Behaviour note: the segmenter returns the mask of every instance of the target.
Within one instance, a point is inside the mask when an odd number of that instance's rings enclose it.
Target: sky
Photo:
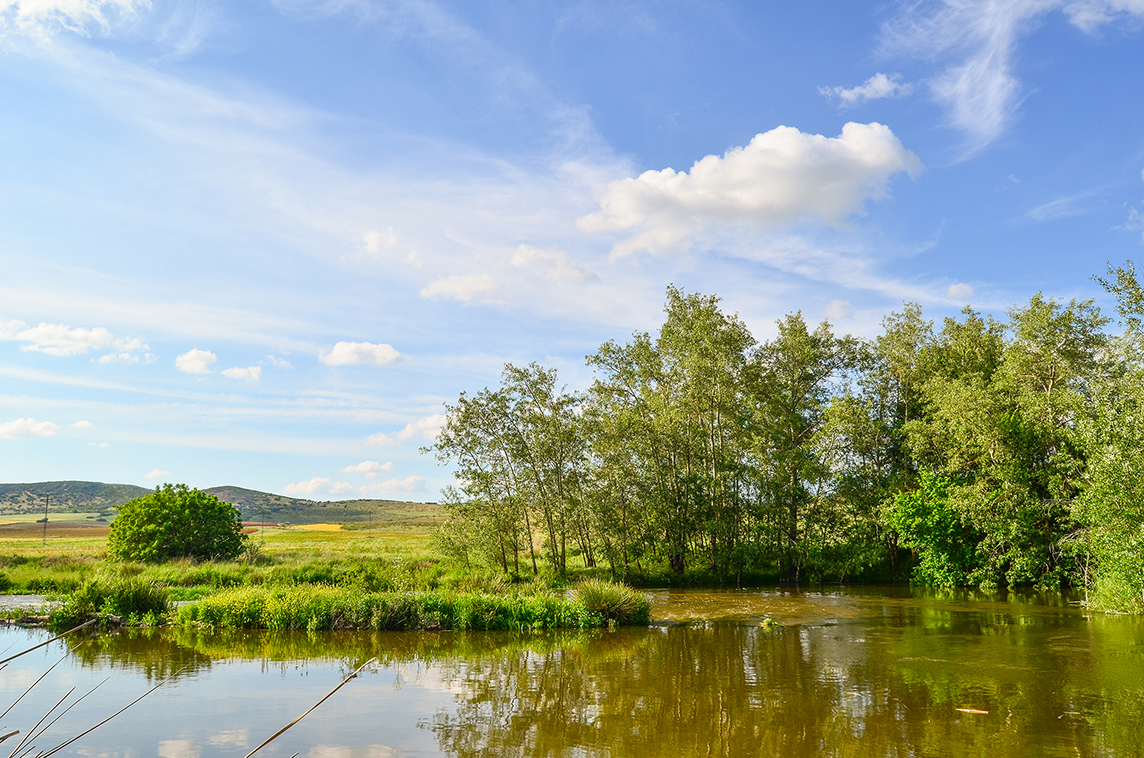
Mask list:
[[[0,481],[90,480],[139,484],[233,485],[321,500],[369,497],[433,501],[453,476],[421,447],[432,444],[448,401],[497,383],[505,362],[553,366],[570,389],[587,388],[593,377],[583,360],[604,342],[659,327],[667,285],[718,296],[762,341],[774,335],[776,320],[796,310],[841,332],[872,338],[887,314],[914,300],[935,320],[971,307],[997,316],[1034,295],[1112,303],[1091,277],[1144,253],[1144,0],[810,0],[800,3],[592,0],[582,2],[379,0],[0,0]]]

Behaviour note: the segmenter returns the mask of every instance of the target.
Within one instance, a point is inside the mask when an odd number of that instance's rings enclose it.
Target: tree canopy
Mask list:
[[[179,484],[165,484],[149,494],[132,500],[120,507],[118,514],[111,524],[107,547],[112,557],[125,560],[157,561],[181,557],[204,559],[232,559],[242,552],[245,542],[239,510],[234,506],[210,494]]]
[[[1144,478],[1144,384],[1140,288],[1131,265],[1109,272],[1108,290],[1118,297],[1124,332],[1116,336],[1093,301],[1058,301],[1038,293],[999,320],[968,308],[936,327],[913,302],[885,318],[881,334],[869,340],[837,335],[830,323],[808,324],[799,312],[779,320],[774,338],[758,342],[738,317],[722,312],[719,298],[668,288],[664,322],[657,334],[636,332],[628,342],[609,341],[587,359],[597,378],[587,392],[568,392],[551,368],[505,366],[501,387],[461,395],[433,449],[441,460],[455,464],[459,486],[446,498],[453,518],[441,537],[456,554],[514,573],[566,572],[570,554],[589,567],[605,563],[614,576],[703,574],[721,581],[740,581],[744,574],[790,582],[904,578],[935,585],[1082,586],[1107,607],[1144,611],[1144,513],[1137,493]]]

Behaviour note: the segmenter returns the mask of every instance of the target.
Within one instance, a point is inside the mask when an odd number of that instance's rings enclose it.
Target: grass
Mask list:
[[[533,630],[563,628],[579,629],[603,627],[608,622],[575,597],[562,597],[549,593],[494,595],[479,593],[433,592],[358,592],[351,588],[320,585],[300,585],[291,587],[251,587],[226,590],[179,609],[175,617],[176,623],[228,629],[247,629],[324,631],[341,629],[388,630],[438,629],[445,630]]]
[[[496,571],[462,567],[444,559],[431,545],[428,528],[406,533],[369,533],[317,527],[270,528],[250,536],[247,550],[239,560],[198,562],[183,560],[154,564],[109,561],[104,536],[78,537],[50,533],[46,548],[39,537],[0,535],[0,592],[45,594],[69,600],[53,619],[56,626],[97,615],[122,617],[130,623],[158,624],[168,601],[194,601],[198,610],[182,609],[172,618],[184,623],[235,628],[298,629],[402,629],[406,628],[491,629],[582,628],[613,624],[648,623],[643,596],[601,581],[586,582],[563,598],[562,583],[551,577],[513,581]]]

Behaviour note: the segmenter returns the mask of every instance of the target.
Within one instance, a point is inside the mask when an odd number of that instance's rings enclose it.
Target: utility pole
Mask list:
[[[48,521],[48,511],[50,496],[50,494],[45,494],[44,498],[45,504],[45,512],[43,524],[43,545],[46,546],[46,536]]]

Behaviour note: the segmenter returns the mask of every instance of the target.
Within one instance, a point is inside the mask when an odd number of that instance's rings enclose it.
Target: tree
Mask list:
[[[239,510],[233,505],[205,492],[179,485],[164,484],[152,493],[132,500],[121,507],[110,528],[108,549],[112,557],[125,560],[158,561],[180,557],[203,559],[233,559],[243,550],[245,542]]]

